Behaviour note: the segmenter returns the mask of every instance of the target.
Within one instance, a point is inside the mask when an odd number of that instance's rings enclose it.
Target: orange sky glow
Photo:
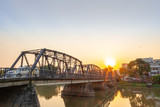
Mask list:
[[[20,53],[21,51],[37,49],[46,48],[63,52],[70,55],[75,57],[83,62],[83,64],[94,64],[100,66],[102,69],[106,66],[105,63],[106,58],[111,57],[115,60],[116,64],[113,68],[118,69],[122,63],[127,63],[138,58],[152,57],[155,59],[160,59],[160,52],[159,48],[160,44],[159,39],[160,41],[160,25],[159,21],[160,17],[159,10],[160,10],[159,1],[142,0],[132,1],[125,0],[121,1],[119,0],[115,1],[109,0],[99,2],[94,0],[86,0],[84,3],[80,0],[71,0],[67,2],[63,0],[63,2],[53,0],[49,0],[38,2],[30,0],[22,1],[10,1],[10,3],[2,0],[0,4],[1,9],[0,10],[1,15],[0,20],[0,67],[9,67],[13,63]]]

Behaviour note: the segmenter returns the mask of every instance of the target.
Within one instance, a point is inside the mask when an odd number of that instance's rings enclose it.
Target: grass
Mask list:
[[[153,84],[153,87],[160,87],[160,84]]]
[[[118,84],[118,86],[127,86],[140,87],[146,87],[148,86],[144,83],[129,83],[125,81],[120,81]],[[160,84],[153,84],[152,88],[153,87],[160,87]]]

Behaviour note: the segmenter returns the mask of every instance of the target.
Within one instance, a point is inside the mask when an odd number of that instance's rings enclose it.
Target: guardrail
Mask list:
[[[23,72],[25,71],[20,72],[16,71],[19,69],[17,68],[15,68],[11,70],[8,68],[0,68],[0,79],[13,79],[18,78],[16,79],[21,78],[19,79],[24,78],[37,78],[37,79],[39,78],[44,79],[42,78],[47,79],[85,79],[83,80],[87,79],[90,80],[99,79],[103,79],[105,78],[101,75],[87,74],[74,73],[64,72],[61,73],[53,70],[49,70],[39,69],[37,74],[34,69],[32,73],[29,71],[27,71]]]
[[[2,78],[6,73],[9,69],[10,68],[0,68],[0,78]]]

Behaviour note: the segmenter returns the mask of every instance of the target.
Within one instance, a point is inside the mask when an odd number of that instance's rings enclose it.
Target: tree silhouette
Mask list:
[[[134,77],[139,77],[148,76],[148,72],[150,72],[150,67],[149,63],[145,62],[141,59],[136,59],[135,61],[131,61],[128,65],[129,70],[128,71],[129,76]]]

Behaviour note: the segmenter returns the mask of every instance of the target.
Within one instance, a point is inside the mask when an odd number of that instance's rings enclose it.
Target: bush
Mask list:
[[[160,84],[160,75],[155,75],[157,76],[152,76],[152,79],[153,83],[157,83]]]

